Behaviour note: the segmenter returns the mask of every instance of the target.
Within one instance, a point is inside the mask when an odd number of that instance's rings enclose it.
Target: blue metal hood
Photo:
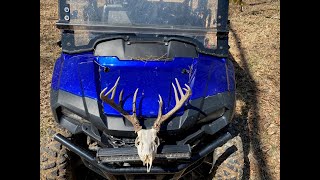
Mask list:
[[[79,96],[95,99],[102,104],[106,115],[111,115],[120,116],[120,114],[109,106],[101,101],[99,97],[100,92],[106,87],[111,88],[114,84],[120,75],[120,79],[116,94],[115,102],[118,102],[118,95],[123,88],[123,99],[125,100],[124,109],[131,113],[132,109],[132,100],[134,91],[139,88],[137,99],[137,115],[145,117],[156,117],[158,110],[158,93],[163,97],[163,114],[169,111],[175,106],[175,102],[173,90],[171,83],[175,82],[174,78],[178,79],[182,88],[186,83],[191,87],[192,91],[191,99],[205,98],[226,91],[231,91],[235,89],[233,66],[224,58],[215,57],[201,54],[196,58],[183,58],[177,57],[171,60],[165,61],[149,61],[127,60],[119,60],[115,57],[99,57],[95,56],[91,53],[85,53],[76,55],[62,54],[55,66],[55,73],[60,73],[53,76],[52,89],[60,89]],[[182,107],[175,115],[181,115],[185,107]]]
[[[173,78],[177,78],[181,86],[185,84],[190,85],[189,73],[187,71],[193,66],[194,60],[193,58],[176,58],[172,61],[136,61],[128,60],[129,61],[119,60],[115,57],[98,57],[97,62],[99,66],[100,82],[101,92],[106,86],[109,90],[113,86],[117,78],[120,76],[119,84],[116,91],[117,96],[123,88],[124,92],[123,94],[124,104],[124,109],[131,113],[132,109],[132,103],[134,91],[139,88],[136,105],[137,109],[137,115],[147,117],[156,117],[158,113],[158,94],[162,95],[163,103],[163,112],[165,113],[171,110],[175,105],[174,92],[171,83],[175,82]],[[104,112],[110,115],[118,115],[118,113],[109,106],[104,103]],[[181,108],[177,113],[182,115],[183,108]],[[114,100],[118,103],[118,95]],[[105,68],[108,68],[107,72],[105,72]]]

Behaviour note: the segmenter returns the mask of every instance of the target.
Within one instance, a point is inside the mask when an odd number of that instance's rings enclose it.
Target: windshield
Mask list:
[[[138,35],[142,34],[180,36],[191,38],[203,47],[197,46],[204,51],[217,49],[219,38],[216,37],[218,33],[227,33],[227,31],[228,0],[60,0],[60,5],[59,12],[60,18],[57,24],[58,28],[64,30],[65,36],[69,38],[72,36],[73,40],[66,42],[64,47],[71,53],[71,47],[80,50],[85,48],[89,49],[93,47],[95,42],[99,40],[104,35],[130,34],[134,34]],[[222,43],[218,49],[226,49],[227,43]]]
[[[188,30],[189,29],[214,29],[216,26],[217,0],[67,0],[66,3],[70,5],[70,24],[95,25],[120,26],[126,26],[128,32],[131,27],[147,27],[151,28],[180,29]]]

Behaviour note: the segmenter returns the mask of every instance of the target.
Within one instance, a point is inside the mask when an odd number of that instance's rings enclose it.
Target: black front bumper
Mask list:
[[[144,174],[173,174],[175,178],[180,177],[189,172],[194,168],[201,164],[204,158],[210,153],[214,151],[214,149],[222,145],[232,138],[231,134],[228,131],[214,141],[208,144],[199,151],[195,153],[191,153],[190,159],[184,161],[173,168],[169,167],[165,164],[162,166],[152,166],[152,167],[149,173],[146,172],[146,166],[134,167],[114,167],[107,164],[101,163],[93,154],[79,146],[71,142],[71,141],[60,134],[56,134],[53,138],[66,147],[71,151],[81,157],[84,163],[88,168],[105,177],[109,179],[115,179],[115,175],[137,174],[141,175]]]

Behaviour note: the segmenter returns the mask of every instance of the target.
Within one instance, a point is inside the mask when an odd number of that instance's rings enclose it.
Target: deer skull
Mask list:
[[[159,105],[158,116],[153,125],[151,129],[142,129],[142,128],[136,116],[136,100],[138,89],[135,91],[133,99],[133,106],[132,108],[133,114],[131,115],[121,107],[123,103],[122,100],[123,89],[120,93],[119,98],[119,104],[114,103],[114,98],[116,90],[120,78],[119,76],[114,86],[106,93],[107,87],[100,93],[100,98],[109,105],[120,113],[133,124],[135,132],[137,133],[137,137],[135,141],[135,145],[137,148],[139,157],[143,164],[147,166],[147,172],[150,172],[152,163],[155,158],[160,141],[157,136],[157,132],[159,132],[161,123],[168,119],[171,116],[178,110],[182,107],[183,103],[191,96],[191,88],[185,84],[186,88],[181,88],[179,83],[177,79],[175,79],[179,93],[181,98],[179,99],[176,87],[172,82],[174,92],[176,104],[174,108],[164,115],[162,115],[162,106],[163,102],[161,97],[159,94]],[[108,97],[109,94],[111,94],[111,98]],[[181,90],[184,89],[185,93]]]
[[[157,136],[157,131],[154,129],[142,129],[136,133],[138,135],[135,141],[135,145],[137,148],[140,159],[140,160],[144,163],[142,164],[147,166],[147,172],[150,172],[151,166],[157,152],[157,149],[160,143],[160,141],[158,137]]]

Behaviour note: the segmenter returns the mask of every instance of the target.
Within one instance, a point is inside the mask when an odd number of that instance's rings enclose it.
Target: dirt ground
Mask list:
[[[229,36],[230,38],[230,56],[234,61],[236,74],[237,90],[237,99],[235,119],[235,124],[244,142],[245,164],[244,174],[246,179],[280,179],[280,70],[280,0],[246,0],[244,5],[243,12],[240,12],[240,6],[232,4],[230,6],[230,15],[231,27]],[[60,48],[55,44],[59,41],[60,35],[59,30],[54,26],[58,18],[57,1],[45,0],[40,0],[41,15],[40,30],[40,81],[41,85],[40,92],[40,144],[48,135],[48,128],[55,125],[51,112],[49,103],[51,76],[55,60],[59,57]]]

